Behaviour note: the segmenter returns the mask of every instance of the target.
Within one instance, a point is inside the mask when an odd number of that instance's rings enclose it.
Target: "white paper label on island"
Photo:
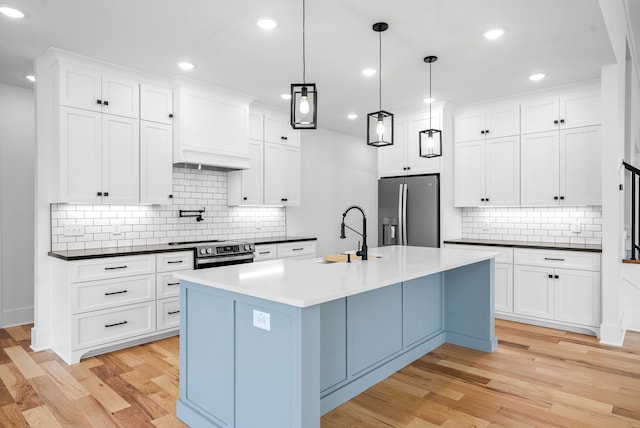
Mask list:
[[[260,311],[253,309],[253,326],[270,332],[270,313]]]

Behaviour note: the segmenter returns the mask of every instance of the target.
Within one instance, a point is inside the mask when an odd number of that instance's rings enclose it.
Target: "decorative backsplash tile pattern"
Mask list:
[[[562,207],[514,207],[510,208],[502,207],[463,208],[462,215],[462,238],[471,239],[511,240],[535,242],[567,243],[580,244],[596,244],[601,245],[602,237],[602,210],[600,206],[564,206]],[[576,231],[579,226],[579,232],[572,232],[572,225]]]
[[[173,205],[161,205],[51,204],[51,239],[53,251],[162,244],[174,241],[217,239],[224,240],[250,240],[255,238],[278,237],[286,234],[286,213],[283,207],[227,207],[227,173],[222,171],[200,170],[175,166],[173,170]],[[193,218],[179,218],[179,210],[198,210],[204,208],[203,221],[198,222]],[[65,224],[76,224],[84,226],[84,236],[64,236],[64,228]]]

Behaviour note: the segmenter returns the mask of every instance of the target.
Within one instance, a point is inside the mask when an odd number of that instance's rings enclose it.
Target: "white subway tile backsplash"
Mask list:
[[[589,244],[601,245],[602,232],[602,210],[600,206],[574,206],[568,207],[561,206],[557,207],[512,207],[508,208],[488,207],[462,208],[462,238],[471,239],[510,240],[538,242]],[[580,222],[580,232],[572,232],[571,227],[576,222]]]
[[[173,192],[174,196],[172,205],[133,205],[51,204],[51,239],[53,251],[62,251],[74,249],[89,249],[162,244],[174,241],[218,239],[223,240],[248,240],[281,236],[286,234],[286,216],[285,209],[280,207],[227,207],[227,172],[189,169],[182,167],[173,167]],[[65,237],[63,225],[68,224],[84,224],[86,233],[81,237]],[[179,218],[179,210],[198,210],[205,209],[203,222],[196,222],[195,218]],[[120,229],[120,235],[113,234],[116,223]],[[262,223],[261,229],[255,229],[256,222]]]

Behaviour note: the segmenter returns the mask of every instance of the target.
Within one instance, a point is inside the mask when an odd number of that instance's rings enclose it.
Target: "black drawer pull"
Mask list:
[[[175,282],[173,283],[167,283],[167,286],[172,286],[181,284],[179,282]]]
[[[107,270],[110,270],[125,269],[129,266],[126,265],[121,265],[123,266],[106,267],[103,269]]]
[[[127,290],[121,290],[123,291],[112,292],[108,292],[104,293],[106,297],[107,296],[121,294],[127,293],[129,291]]]
[[[265,254],[269,254],[272,252],[270,251],[262,251],[258,253],[261,255]]]
[[[293,248],[292,251],[300,251],[304,249],[303,247],[299,248]]]
[[[170,315],[173,315],[181,312],[179,311],[181,310],[177,310],[175,311],[171,311],[166,314]]]
[[[166,262],[169,264],[183,263],[183,260],[175,260],[171,261]]]
[[[565,259],[563,258],[556,258],[546,257],[543,259],[550,261],[565,261]]]
[[[105,324],[105,328],[108,328],[120,325],[123,325],[128,323],[128,321],[122,321],[122,322],[110,324]]]

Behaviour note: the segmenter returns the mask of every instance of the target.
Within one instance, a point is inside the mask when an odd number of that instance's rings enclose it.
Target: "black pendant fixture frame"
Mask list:
[[[438,56],[428,56],[424,58],[424,62],[429,64],[429,96],[430,100],[429,105],[429,129],[420,131],[419,134],[419,156],[426,158],[433,158],[442,156],[442,131],[432,127],[432,116],[431,109],[432,111],[431,80],[431,64],[437,60]]]
[[[393,145],[394,131],[394,115],[387,111],[382,110],[381,58],[382,56],[381,39],[382,33],[388,29],[388,24],[383,22],[379,22],[372,25],[373,31],[378,32],[379,36],[379,111],[367,114],[367,144],[376,147],[381,147]]]
[[[293,129],[317,129],[317,91],[315,83],[306,83],[306,70],[305,29],[305,0],[302,0],[302,35],[303,69],[303,83],[295,83],[291,84],[290,119],[290,123]]]

